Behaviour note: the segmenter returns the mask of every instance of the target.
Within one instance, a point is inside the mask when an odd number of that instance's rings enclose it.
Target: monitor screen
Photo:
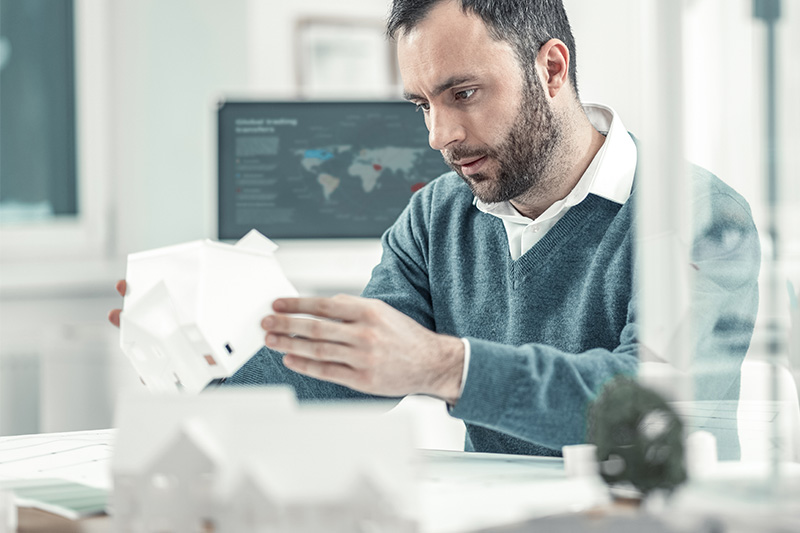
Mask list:
[[[237,239],[253,228],[274,239],[333,238],[377,238],[390,226],[407,204],[411,194],[433,179],[449,170],[439,153],[427,146],[428,133],[422,116],[409,102],[224,102],[218,112],[218,227],[220,239]]]

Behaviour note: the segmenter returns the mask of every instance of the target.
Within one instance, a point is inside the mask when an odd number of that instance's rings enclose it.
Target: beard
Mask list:
[[[563,136],[563,129],[560,122],[545,99],[543,89],[537,77],[526,76],[526,87],[514,122],[497,148],[488,147],[477,149],[462,145],[442,152],[446,163],[466,182],[475,197],[486,203],[494,203],[508,201],[526,194],[535,194],[547,181],[546,177],[556,165],[555,152]],[[497,176],[493,177],[481,172],[467,176],[452,161],[484,157],[497,162]]]

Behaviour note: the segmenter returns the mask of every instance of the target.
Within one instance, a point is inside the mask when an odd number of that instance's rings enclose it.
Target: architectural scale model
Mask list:
[[[116,531],[129,533],[240,532],[261,531],[293,533],[330,532],[372,532],[407,533],[417,532],[412,433],[409,420],[383,416],[385,406],[341,403],[334,406],[297,406],[289,388],[255,388],[244,390],[217,390],[201,395],[130,395],[122,398],[117,415],[118,432],[112,468],[114,487],[111,511]]]
[[[276,298],[297,295],[297,291],[285,276],[274,254],[277,246],[257,231],[253,230],[234,245],[204,240],[129,255],[126,274],[127,288],[121,318],[120,345],[146,386],[155,392],[199,392],[215,379],[231,376],[263,346],[264,333],[260,326],[261,319],[271,312],[271,305]]]

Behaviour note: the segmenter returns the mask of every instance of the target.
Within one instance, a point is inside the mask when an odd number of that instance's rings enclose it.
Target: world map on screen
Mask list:
[[[398,219],[415,192],[449,170],[440,153],[428,146],[429,134],[422,116],[407,102],[350,102],[226,103],[220,111],[219,163],[220,171],[219,199],[220,235],[235,239],[254,228],[274,239],[315,238],[377,238]]]
[[[343,180],[355,179],[359,180],[363,192],[367,194],[372,193],[380,184],[380,180],[388,175],[392,178],[399,178],[408,182],[410,192],[415,192],[426,184],[417,178],[421,173],[415,170],[416,164],[427,151],[423,149],[390,146],[379,148],[358,148],[351,145],[339,145],[305,150],[296,150],[294,154],[300,158],[302,167],[315,178],[320,187],[325,200],[330,200],[339,189]]]

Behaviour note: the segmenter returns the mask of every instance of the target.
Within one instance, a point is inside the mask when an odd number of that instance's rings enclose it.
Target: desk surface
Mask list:
[[[608,502],[607,490],[596,480],[566,478],[561,459],[447,451],[419,450],[417,507],[421,533],[455,533],[516,522],[524,519],[587,509]],[[113,431],[88,431],[69,433],[0,438],[0,478],[27,477],[55,477],[56,473],[64,478],[106,488],[110,487],[109,472]],[[63,532],[83,531],[94,532],[111,530],[109,517],[97,517],[74,522],[32,509],[21,509],[19,531],[32,532],[46,531]]]
[[[573,531],[589,528],[596,533],[603,531],[639,531],[646,523],[649,531],[673,531],[645,513],[635,513],[625,506],[609,505],[608,492],[599,479],[566,477],[561,459],[447,451],[418,450],[417,509],[421,533],[456,533],[508,526],[507,533],[529,530],[512,525],[533,519],[543,520],[540,524],[550,531]],[[685,495],[674,499],[668,513],[706,518],[710,515],[727,520],[731,531],[747,531],[750,526],[774,526],[793,531],[800,527],[800,463],[786,465],[783,488],[767,491],[747,480],[760,479],[766,481],[759,465],[744,463],[728,463],[711,484],[695,483],[684,489]],[[68,461],[44,461],[48,466],[40,474],[51,478],[55,469],[59,469],[67,478],[99,481],[107,477],[112,431],[0,438],[0,479],[19,472],[22,467],[30,474],[32,457],[47,449],[60,449]],[[50,532],[55,533],[72,532],[98,533],[112,531],[111,519],[106,516],[71,521],[32,509],[20,509],[20,533]],[[103,459],[77,467],[66,464],[75,459],[85,460],[90,448]],[[595,513],[582,513],[597,509],[605,518],[602,524],[588,522]],[[12,459],[9,450],[18,452],[27,448],[30,458]],[[608,519],[609,515],[619,517],[621,512],[627,516],[622,520]],[[745,492],[730,489],[738,483]]]
[[[607,489],[598,479],[568,478],[564,472],[562,459],[494,454],[420,450],[421,466],[419,489],[419,507],[422,532],[441,533],[470,531],[481,528],[517,522],[525,519],[586,510],[609,502]]]

